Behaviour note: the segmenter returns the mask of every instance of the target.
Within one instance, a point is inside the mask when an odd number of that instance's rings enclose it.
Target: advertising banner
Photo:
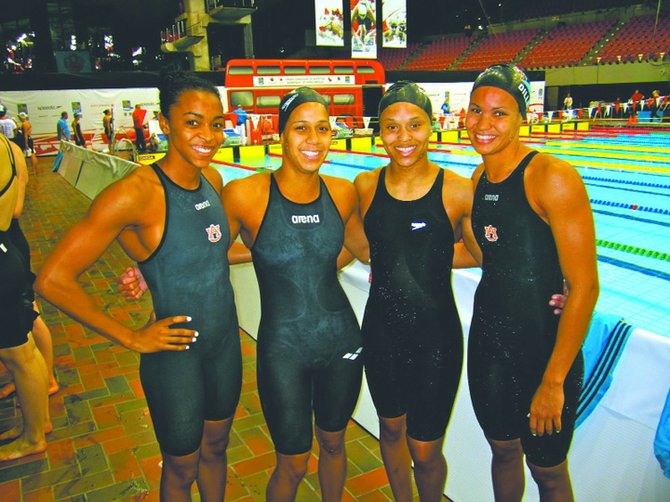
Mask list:
[[[382,46],[385,48],[407,48],[407,28],[406,0],[382,0]]]
[[[360,58],[377,59],[377,54],[376,29],[377,21],[375,0],[350,0],[351,29],[352,35],[352,58]]]
[[[343,7],[343,0],[315,0],[316,46],[329,46],[344,47]]]

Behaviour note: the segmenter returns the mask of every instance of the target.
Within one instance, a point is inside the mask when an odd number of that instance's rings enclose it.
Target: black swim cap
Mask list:
[[[281,135],[291,114],[295,108],[302,104],[310,102],[321,103],[328,112],[328,104],[325,98],[316,91],[308,87],[299,87],[286,94],[282,99],[279,106],[278,126],[279,134]]]
[[[530,84],[524,72],[519,68],[510,64],[497,64],[486,69],[477,77],[472,88],[472,92],[479,87],[486,86],[496,87],[505,91],[512,95],[518,104],[521,115],[525,118],[530,98]]]
[[[384,93],[379,103],[378,112],[378,116],[381,117],[382,112],[389,106],[395,103],[401,102],[405,102],[413,104],[424,110],[428,116],[432,121],[432,106],[430,100],[423,90],[414,82],[401,80],[395,83]]]

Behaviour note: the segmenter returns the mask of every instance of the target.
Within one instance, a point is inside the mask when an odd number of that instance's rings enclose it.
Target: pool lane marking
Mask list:
[[[650,276],[656,277],[670,282],[670,273],[665,272],[644,267],[618,259],[600,255],[598,255],[596,260],[606,263],[624,268]]]
[[[635,217],[635,216],[621,214],[613,212],[596,209],[592,209],[593,213],[601,214],[601,215],[614,217],[631,220],[632,221],[665,227],[670,227],[670,223],[661,221],[644,218]]]
[[[664,261],[670,261],[670,253],[646,249],[611,241],[599,239],[596,239],[596,245],[602,247],[632,254],[647,257]]]

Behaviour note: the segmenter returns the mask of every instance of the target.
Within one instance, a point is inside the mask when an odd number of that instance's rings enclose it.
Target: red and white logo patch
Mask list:
[[[493,225],[488,225],[484,227],[485,233],[485,237],[488,241],[492,242],[496,242],[498,239],[497,232],[497,228],[492,226]]]
[[[219,224],[213,225],[215,224],[211,224],[208,228],[205,229],[208,235],[208,240],[213,243],[217,242],[221,239],[222,235]]]

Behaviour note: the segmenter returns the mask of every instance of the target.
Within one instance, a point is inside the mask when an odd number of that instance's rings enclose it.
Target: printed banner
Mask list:
[[[362,58],[377,59],[376,25],[377,22],[375,0],[350,0],[351,27],[352,35],[352,58]]]
[[[382,0],[382,46],[386,48],[407,48],[407,34],[406,29],[407,25],[406,4],[406,0]]]
[[[344,47],[343,11],[343,0],[315,0],[316,46],[329,46]]]

